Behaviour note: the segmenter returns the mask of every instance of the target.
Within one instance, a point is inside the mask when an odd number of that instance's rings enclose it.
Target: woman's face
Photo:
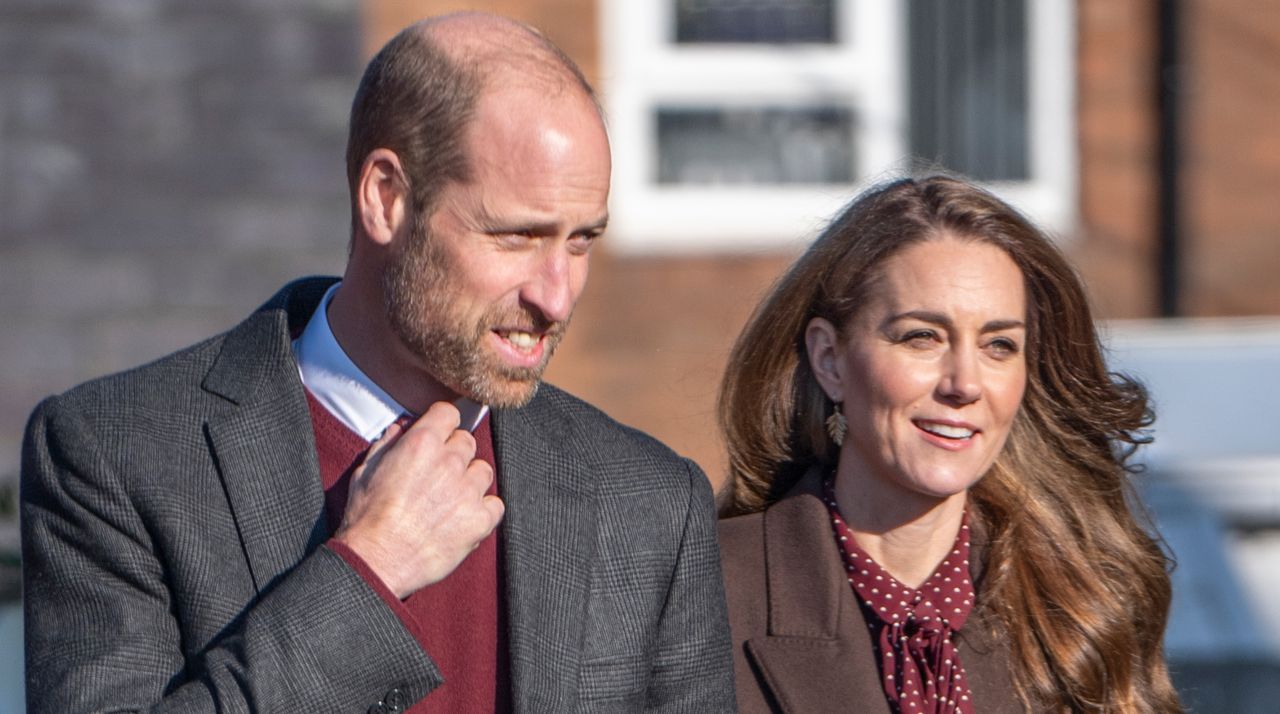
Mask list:
[[[1005,442],[1023,396],[1026,378],[1025,350],[1027,309],[1022,273],[1008,255],[996,246],[944,236],[906,248],[884,263],[866,304],[848,325],[842,340],[821,317],[812,321],[806,336],[819,380],[833,400],[841,401],[849,426],[840,455],[839,479],[854,479],[862,497],[914,495],[943,499],[966,491],[988,471]]]

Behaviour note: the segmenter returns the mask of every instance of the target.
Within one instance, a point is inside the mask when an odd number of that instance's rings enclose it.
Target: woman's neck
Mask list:
[[[897,580],[908,587],[917,588],[929,577],[952,548],[962,523],[966,499],[966,491],[944,497],[934,497],[916,493],[906,494],[880,494],[852,475],[836,473],[835,494],[842,516],[852,532],[859,547]]]

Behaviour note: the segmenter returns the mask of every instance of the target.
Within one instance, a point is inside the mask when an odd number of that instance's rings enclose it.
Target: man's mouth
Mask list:
[[[508,342],[519,350],[527,353],[532,351],[538,344],[542,336],[531,332],[516,330],[504,330],[500,329],[495,331],[500,337]]]
[[[975,428],[953,424],[949,424],[935,421],[915,420],[915,425],[922,430],[939,437],[951,440],[967,440],[973,437],[977,432]]]

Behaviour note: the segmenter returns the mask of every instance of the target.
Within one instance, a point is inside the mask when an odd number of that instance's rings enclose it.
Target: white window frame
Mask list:
[[[905,82],[907,29],[904,0],[836,0],[837,43],[788,45],[725,44],[677,45],[671,38],[673,4],[672,0],[601,0],[602,85],[614,156],[609,244],[623,254],[666,254],[792,250],[806,243],[858,190],[910,168]],[[845,185],[659,185],[656,180],[657,134],[653,110],[659,106],[825,106],[834,103],[853,108],[855,125],[856,183]],[[1075,5],[1069,0],[1028,0],[1029,181],[990,183],[989,188],[1057,235],[1070,235],[1076,216],[1076,168],[1074,106]]]

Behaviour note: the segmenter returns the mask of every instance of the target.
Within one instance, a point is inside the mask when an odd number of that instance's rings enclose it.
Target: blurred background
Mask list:
[[[537,25],[579,62],[602,94],[615,147],[613,220],[569,336],[550,369],[550,379],[691,456],[719,483],[725,462],[714,426],[714,395],[732,340],[769,283],[858,188],[906,169],[940,165],[981,180],[1053,232],[1088,282],[1116,366],[1145,380],[1160,414],[1141,489],[1179,562],[1168,645],[1176,682],[1196,712],[1275,712],[1280,688],[1280,389],[1280,3],[1267,0],[195,0],[3,0],[0,18],[0,712],[22,711],[17,486],[22,427],[38,399],[92,377],[138,364],[230,327],[295,275],[342,271],[349,226],[343,164],[347,110],[364,61],[399,28],[426,15],[468,8],[499,12]]]

